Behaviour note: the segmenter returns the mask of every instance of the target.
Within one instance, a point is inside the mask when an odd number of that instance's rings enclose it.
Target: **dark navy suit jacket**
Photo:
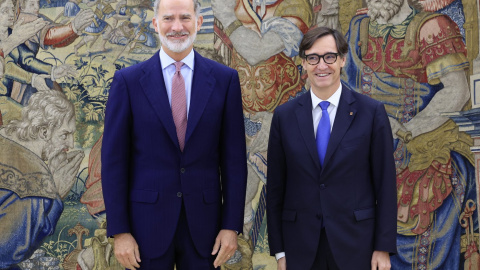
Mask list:
[[[166,91],[158,52],[147,61],[116,72],[111,87],[106,109],[105,126],[102,149],[102,180],[107,219],[107,235],[130,232],[139,244],[141,257],[153,258],[161,256],[172,242],[183,200],[189,227],[195,246],[203,257],[209,257],[220,228],[242,232],[247,173],[246,164],[246,151],[241,96],[238,73],[234,70],[203,57],[195,52],[194,72],[184,151],[180,151],[174,122]]]
[[[308,93],[277,108],[273,117],[269,142],[268,156],[267,209],[268,235],[271,255],[280,252],[285,252],[288,269],[310,269],[315,258],[323,222],[335,261],[341,269],[369,269],[373,251],[376,250],[396,253],[396,180],[393,156],[393,141],[389,121],[383,105],[375,100],[357,93],[344,85],[342,91],[328,146],[323,168],[320,165],[313,128],[311,95]]]

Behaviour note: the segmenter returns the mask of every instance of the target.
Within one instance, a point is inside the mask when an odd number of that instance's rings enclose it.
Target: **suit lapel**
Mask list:
[[[339,106],[335,118],[326,154],[324,164],[324,168],[328,164],[329,160],[337,148],[351,124],[356,114],[356,108],[350,105],[355,101],[355,99],[351,92],[352,90],[344,84],[342,84],[342,93],[339,102]]]
[[[185,142],[185,146],[187,147],[187,143],[198,123],[203,113],[207,103],[214,89],[216,81],[215,77],[211,73],[212,68],[204,58],[196,52],[195,53],[194,72],[191,91],[191,97],[188,118]]]
[[[145,73],[143,77],[140,80],[140,85],[152,107],[155,112],[163,124],[173,143],[179,148],[178,137],[177,139],[176,128],[173,119],[171,108],[169,103],[159,56],[157,52],[145,64],[143,69]]]
[[[309,152],[316,165],[319,170],[321,169],[320,162],[318,155],[315,138],[313,125],[312,108],[311,94],[312,93],[308,92],[298,98],[298,102],[299,106],[296,111],[297,121],[303,138]]]

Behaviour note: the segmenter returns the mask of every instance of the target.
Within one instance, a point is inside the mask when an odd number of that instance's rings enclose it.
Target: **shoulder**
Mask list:
[[[311,106],[311,96],[310,91],[307,91],[307,92],[294,99],[292,99],[281,105],[280,105],[276,108],[275,109],[274,113],[280,115],[290,115],[296,111],[299,107],[307,106]]]
[[[379,106],[384,105],[379,101],[374,99],[366,95],[364,95],[353,90],[347,86],[343,85],[342,91],[342,95],[344,95],[346,99],[350,99],[356,103],[360,105],[357,105],[363,108],[369,108],[374,109],[378,107]]]
[[[215,75],[220,76],[225,76],[229,74],[237,74],[238,72],[234,69],[203,56],[195,50],[195,64],[196,68],[200,68],[205,69],[205,68],[210,69],[214,72]]]
[[[136,78],[138,79],[139,74],[144,74],[145,70],[149,70],[153,68],[154,66],[159,65],[160,65],[160,61],[159,56],[157,51],[151,58],[150,58],[142,62],[140,62],[130,66],[122,68],[116,71],[116,75],[118,74],[126,78]]]
[[[448,16],[440,13],[421,12],[418,16],[422,18],[421,22],[421,27],[424,27],[433,24],[445,25],[452,26],[457,24]]]
[[[443,31],[443,35],[460,35],[460,30],[457,24],[448,16],[443,14],[426,12],[422,12],[417,14],[411,24],[415,28],[419,31],[420,38],[424,38],[428,36],[437,35],[441,34]]]
[[[57,197],[56,188],[50,171],[45,163],[35,154],[23,146],[1,135],[0,136],[0,147],[6,154],[0,160],[0,171],[5,172],[6,178],[0,180],[0,188],[6,189],[15,192],[19,197],[23,198],[31,196],[36,196],[54,199]],[[9,179],[15,179],[17,180],[13,183],[7,180]]]

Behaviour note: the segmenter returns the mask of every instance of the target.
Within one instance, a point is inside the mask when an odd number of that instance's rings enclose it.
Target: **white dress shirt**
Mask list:
[[[330,120],[330,133],[332,130],[333,126],[342,90],[342,85],[340,84],[339,88],[335,91],[333,95],[329,97],[326,101],[330,102],[329,106],[327,110]],[[314,131],[314,135],[316,138],[316,133],[319,122],[322,116],[322,110],[319,105],[323,100],[319,98],[314,94],[312,90],[310,90],[311,97],[312,103],[312,114]],[[276,261],[283,257],[285,257],[285,252],[280,252],[275,254]]]
[[[176,61],[169,56],[160,48],[159,56],[161,65],[168,98],[171,107],[172,85],[172,80],[176,69],[174,64]],[[193,79],[194,61],[194,53],[193,48],[190,53],[183,59],[181,60],[184,64],[181,68],[181,73],[185,81],[185,85],[187,108],[187,118],[188,114],[190,105],[192,84]]]
[[[340,87],[336,90],[332,96],[326,100],[326,101],[330,102],[329,107],[327,109],[328,115],[329,113],[330,123],[330,133],[332,130],[333,126],[341,94],[342,89],[342,85],[340,83]],[[320,120],[322,116],[322,110],[320,106],[319,105],[323,100],[319,98],[310,90],[311,97],[312,101],[312,112],[314,132],[314,136],[316,137],[317,128]]]

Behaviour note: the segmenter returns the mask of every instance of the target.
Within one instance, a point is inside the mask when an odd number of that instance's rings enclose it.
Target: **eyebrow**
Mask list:
[[[185,14],[180,14],[179,16],[184,18],[185,17],[191,18],[193,16],[189,13],[183,13]],[[164,18],[174,17],[174,15],[172,14],[166,14],[161,17]]]
[[[306,56],[311,55],[319,55],[320,56],[328,54],[338,54],[338,52],[334,52],[328,51],[330,52],[326,52],[323,54],[315,53],[305,54]]]

